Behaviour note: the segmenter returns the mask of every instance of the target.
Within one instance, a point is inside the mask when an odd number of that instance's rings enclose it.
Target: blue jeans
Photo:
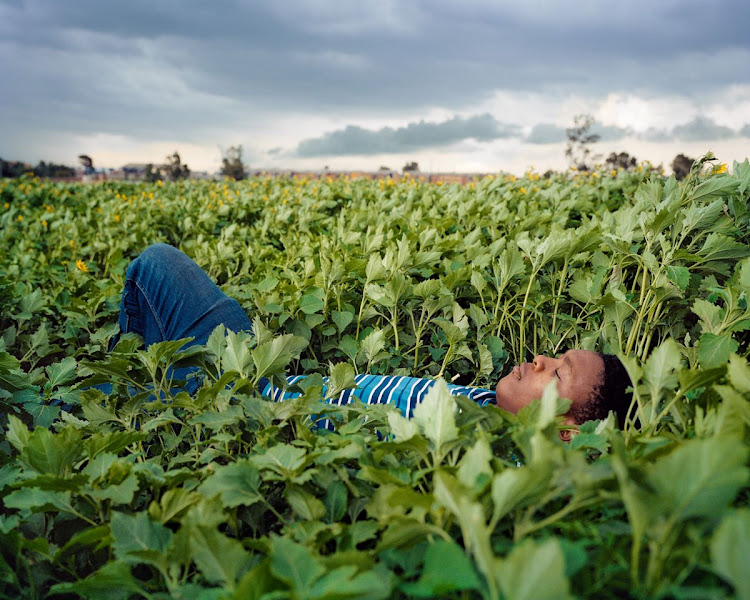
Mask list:
[[[233,331],[252,331],[251,321],[237,301],[227,296],[220,289],[196,263],[181,251],[165,243],[157,243],[150,246],[131,262],[127,269],[118,322],[122,333],[134,332],[143,337],[146,347],[157,342],[194,337],[186,346],[205,343],[214,328],[221,324]],[[184,379],[196,368],[188,367],[175,370],[174,375],[175,379]],[[197,382],[191,378],[185,388],[191,395],[197,387]],[[103,386],[95,386],[108,393]]]

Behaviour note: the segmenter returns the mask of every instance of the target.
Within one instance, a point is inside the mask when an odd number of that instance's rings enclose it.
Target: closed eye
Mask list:
[[[555,369],[554,373],[557,378],[560,379],[561,379],[559,373],[559,369]]]

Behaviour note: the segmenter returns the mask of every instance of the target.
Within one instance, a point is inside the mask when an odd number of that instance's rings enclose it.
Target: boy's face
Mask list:
[[[585,350],[570,350],[558,358],[552,358],[541,355],[535,357],[532,363],[524,363],[515,367],[511,373],[501,379],[496,386],[497,405],[507,411],[515,413],[535,399],[541,398],[544,389],[550,381],[556,381],[559,396],[570,399],[573,404],[585,402],[590,398],[595,388],[601,384],[604,370],[603,360],[597,353]]]

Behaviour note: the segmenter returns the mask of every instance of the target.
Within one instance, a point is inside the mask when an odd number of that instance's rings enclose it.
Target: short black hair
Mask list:
[[[581,424],[589,420],[606,419],[610,410],[615,413],[619,427],[623,429],[632,400],[632,393],[628,392],[628,387],[633,385],[623,364],[616,355],[598,353],[603,362],[603,368],[601,374],[601,383],[593,389],[592,394],[586,402],[575,403],[568,412],[569,416],[573,418],[576,424]]]

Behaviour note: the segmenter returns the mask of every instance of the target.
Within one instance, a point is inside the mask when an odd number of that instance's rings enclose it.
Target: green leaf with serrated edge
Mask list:
[[[739,346],[738,342],[733,339],[731,335],[727,334],[716,335],[712,333],[703,333],[700,338],[698,352],[698,356],[702,367],[708,369],[720,366],[726,364],[730,355],[738,350]]]
[[[283,370],[291,360],[298,357],[300,353],[309,343],[303,338],[289,334],[274,338],[271,342],[267,342],[258,346],[251,351],[252,359],[255,365],[256,371],[256,378],[266,377],[283,372]]]
[[[47,491],[36,488],[23,488],[10,493],[4,497],[3,502],[6,508],[25,510],[30,510],[36,512],[54,510],[59,510],[70,512],[70,500],[71,496],[70,492],[63,492]]]
[[[675,341],[669,338],[653,351],[645,363],[643,370],[643,378],[648,387],[651,396],[652,402],[656,403],[661,398],[662,390],[672,388],[677,384],[678,378],[678,372],[681,360],[681,355]]]
[[[339,331],[339,332],[343,332],[346,327],[353,321],[354,317],[354,313],[347,311],[332,311],[331,316]]]
[[[455,423],[455,416],[456,404],[447,387],[445,382],[442,378],[437,380],[428,392],[424,399],[414,410],[413,420],[420,429],[422,433],[432,444],[436,452],[442,454],[444,446],[458,439],[459,431]]]
[[[558,542],[554,537],[542,542],[526,539],[515,546],[505,559],[497,560],[494,573],[498,586],[507,600],[565,600],[574,598],[570,592],[570,584],[565,574],[565,562],[563,553]]]
[[[233,425],[244,419],[244,414],[241,407],[236,406],[230,406],[221,412],[211,411],[206,411],[192,417],[187,421],[191,425],[201,425],[211,430],[218,431],[225,427]]]
[[[271,539],[270,549],[271,557],[271,569],[274,575],[289,585],[292,591],[304,595],[310,587],[325,571],[318,558],[311,553],[307,548],[288,539],[273,535]]]
[[[87,494],[91,497],[100,501],[108,500],[112,506],[132,504],[135,493],[139,490],[139,478],[132,472],[127,475],[123,481],[115,484],[111,483],[104,487],[87,490]]]
[[[254,465],[261,470],[269,470],[284,476],[293,475],[304,466],[306,459],[306,453],[304,449],[285,444],[278,444],[267,450],[264,454],[251,456],[249,460]]]
[[[249,506],[263,499],[260,489],[260,478],[257,468],[245,459],[241,459],[229,465],[217,467],[213,473],[199,486],[198,491],[205,496],[210,497],[218,494],[224,507],[231,508],[242,505]]]
[[[669,280],[677,286],[680,290],[684,292],[689,284],[690,276],[690,272],[686,267],[676,266],[666,266],[666,273]]]
[[[360,600],[382,600],[391,596],[392,584],[393,577],[390,572],[384,570],[383,572],[368,571],[361,573],[357,573],[357,567],[353,565],[345,565],[329,571],[315,582],[310,589],[307,597],[312,599],[341,598],[350,598]]]
[[[322,290],[317,290],[315,291],[306,293],[301,297],[299,305],[301,311],[307,314],[311,314],[324,310],[325,304],[322,298]]]
[[[455,591],[480,589],[480,583],[471,561],[457,543],[439,540],[429,545],[425,554],[424,566],[421,574],[417,582],[401,584],[400,589],[409,595],[424,598],[431,598],[440,597]]]
[[[47,473],[55,475],[62,475],[71,468],[81,454],[82,449],[80,445],[81,435],[80,431],[67,427],[57,434],[42,428],[35,429],[29,437],[21,453],[21,457],[27,464],[40,473]]]
[[[729,357],[729,363],[727,369],[727,373],[731,384],[739,391],[743,393],[750,393],[750,365],[748,365],[747,361],[734,354]]]
[[[510,468],[494,476],[492,483],[493,519],[500,519],[511,511],[526,505],[546,492],[549,488],[550,480],[553,470],[553,465],[551,461],[539,461],[517,468]]]
[[[88,600],[126,600],[135,595],[145,597],[145,591],[138,580],[132,576],[129,565],[119,561],[114,561],[105,564],[102,568],[82,580],[72,583],[60,583],[53,585],[50,589],[50,595],[65,594],[75,594]]]
[[[146,436],[139,432],[117,431],[119,432],[97,432],[90,435],[83,443],[89,459],[93,459],[100,453],[105,452],[118,453],[133,444],[146,438]]]
[[[21,471],[21,470],[17,465],[7,464],[0,467],[0,492],[8,485],[16,482]]]
[[[142,551],[148,551],[165,552],[171,542],[173,535],[172,531],[160,523],[152,521],[146,512],[139,512],[133,515],[129,515],[119,512],[113,512],[109,525],[112,537],[112,549],[116,557],[124,562],[135,563],[142,561],[132,554]]]
[[[251,563],[251,556],[239,541],[221,534],[218,530],[201,525],[190,526],[190,547],[195,564],[208,582],[222,584],[232,591],[238,579],[249,567]]]
[[[750,511],[746,507],[729,512],[725,515],[710,542],[711,565],[714,571],[733,586],[738,600],[750,600],[750,579],[747,575],[747,558],[750,554]]]
[[[744,397],[729,386],[715,385],[712,389],[717,392],[722,400],[716,412],[716,417],[714,425],[714,435],[743,440],[747,428],[750,427],[750,404]]]
[[[12,415],[8,415],[8,430],[6,434],[6,438],[17,451],[22,452],[28,443],[31,433],[26,425],[19,419]]]
[[[489,444],[484,436],[478,438],[474,444],[466,452],[462,458],[457,471],[458,480],[468,489],[472,489],[479,484],[482,485],[482,479],[485,483],[490,481],[493,473],[491,466],[492,453]]]
[[[402,442],[411,439],[420,432],[416,422],[411,419],[406,419],[399,411],[392,411],[387,414],[388,424],[391,432],[394,436],[396,442]]]
[[[317,521],[321,519],[325,516],[326,509],[322,501],[300,487],[296,486],[291,486],[287,488],[286,497],[288,503],[298,518],[310,521]]]
[[[249,333],[243,332],[235,333],[229,330],[226,336],[226,346],[221,357],[221,369],[224,371],[235,371],[245,378],[249,378],[251,373],[250,369],[253,363],[250,347],[253,340]]]
[[[327,386],[326,399],[334,398],[338,398],[343,391],[357,387],[354,379],[355,375],[353,367],[348,363],[339,363],[331,367]]]
[[[718,510],[729,505],[739,491],[750,479],[750,470],[745,466],[750,450],[737,444],[735,440],[730,438],[716,438],[704,440],[692,440],[682,443],[671,453],[652,464],[647,471],[647,480],[656,495],[656,500],[663,513],[676,521],[698,516],[710,518],[716,515]]]
[[[148,510],[149,517],[164,524],[177,518],[185,512],[186,510],[200,499],[200,495],[196,493],[183,488],[173,488],[166,491],[162,496],[158,502],[152,500]]]
[[[60,362],[47,366],[45,369],[49,378],[49,383],[54,387],[60,386],[75,380],[77,363],[74,357],[67,357]]]
[[[326,522],[332,523],[340,521],[346,513],[347,505],[347,489],[345,484],[341,481],[334,481],[327,488],[325,494],[324,503],[326,512],[325,517]]]

